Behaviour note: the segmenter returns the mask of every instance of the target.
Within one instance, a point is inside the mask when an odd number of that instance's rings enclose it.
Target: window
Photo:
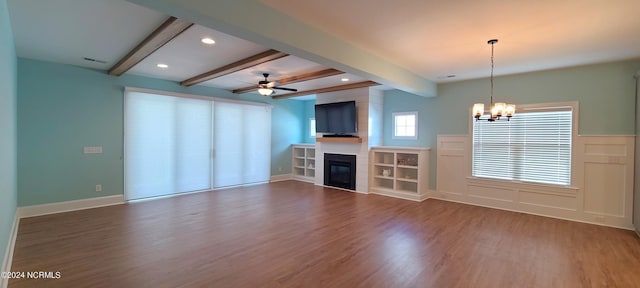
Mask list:
[[[573,122],[572,107],[562,106],[564,107],[555,107],[522,109],[509,121],[502,120],[491,122],[481,120],[473,122],[473,145],[472,176],[481,177],[561,185],[571,185],[571,150]]]
[[[310,137],[315,138],[316,136],[316,122],[315,118],[310,118],[309,121],[309,125]]]
[[[402,112],[400,113],[393,113],[393,139],[417,139],[417,124],[418,112]]]

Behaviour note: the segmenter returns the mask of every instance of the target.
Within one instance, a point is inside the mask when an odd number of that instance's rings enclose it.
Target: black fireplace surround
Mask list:
[[[356,155],[333,154],[325,153],[324,156],[324,185],[329,186],[343,188],[351,190],[355,190],[356,184]]]

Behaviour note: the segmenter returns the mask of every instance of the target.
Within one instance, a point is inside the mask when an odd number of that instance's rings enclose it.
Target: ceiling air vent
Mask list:
[[[94,62],[102,64],[106,64],[107,62],[107,61],[91,58],[87,57],[83,57],[83,59],[87,61]]]

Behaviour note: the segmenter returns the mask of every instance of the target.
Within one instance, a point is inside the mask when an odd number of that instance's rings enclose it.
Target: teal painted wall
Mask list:
[[[316,101],[314,100],[308,100],[304,101],[304,124],[303,139],[303,143],[307,143],[314,144],[315,142],[315,137],[311,137],[310,134],[310,123],[309,119],[311,118],[315,118],[315,105]]]
[[[0,263],[4,263],[5,250],[8,246],[10,236],[16,209],[17,193],[17,166],[16,162],[17,148],[17,115],[16,101],[17,95],[17,61],[12,31],[7,4],[7,0],[0,0],[0,120]]]
[[[123,123],[124,87],[126,86],[260,102],[272,104],[272,174],[290,174],[291,161],[290,144],[302,141],[304,106],[303,101],[287,100],[274,100],[256,95],[236,95],[224,90],[201,86],[184,87],[174,82],[132,75],[119,77],[109,76],[105,72],[68,65],[19,58],[18,63],[18,141],[18,206],[23,206],[123,194]],[[103,154],[82,154],[83,146],[103,146]],[[103,184],[103,192],[95,192],[95,184]]]
[[[634,91],[635,87],[633,75],[640,67],[640,60],[626,61],[495,77],[495,99],[516,104],[524,104],[575,101],[579,101],[579,133],[585,135],[634,135]],[[474,103],[481,102],[488,106],[489,98],[489,78],[442,84],[438,85],[439,96],[434,98],[425,98],[397,90],[386,91],[384,97],[384,145],[395,146],[431,147],[430,162],[430,189],[436,189],[436,147],[437,135],[465,135],[469,133],[470,109]],[[392,112],[419,111],[419,134],[417,140],[393,140],[391,134]]]

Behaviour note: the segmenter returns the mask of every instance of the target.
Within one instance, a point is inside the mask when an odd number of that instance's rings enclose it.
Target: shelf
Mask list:
[[[418,166],[406,165],[399,165],[396,167],[401,168],[414,169],[418,169]]]
[[[321,142],[340,143],[362,143],[362,138],[358,137],[318,137],[320,138],[316,138],[316,142]]]
[[[374,178],[383,179],[387,179],[392,180],[395,178],[391,176],[385,176],[377,175],[373,177],[376,177]]]
[[[391,164],[381,163],[376,163],[373,165],[377,166],[386,167],[392,167],[395,165]]]
[[[383,195],[417,201],[421,201],[425,199],[428,192],[429,158],[429,149],[394,147],[378,147],[370,149],[370,157],[371,161],[370,172],[370,188],[371,192]]]
[[[292,171],[293,177],[298,180],[314,183],[315,179],[315,144],[293,144],[292,149],[293,156]]]

